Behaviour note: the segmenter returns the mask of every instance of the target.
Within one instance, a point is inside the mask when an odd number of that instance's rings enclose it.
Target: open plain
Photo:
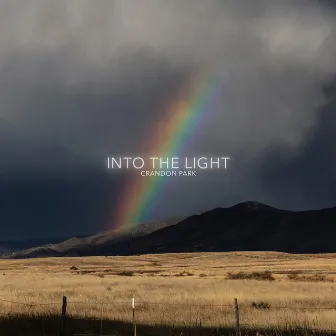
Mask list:
[[[195,325],[205,327],[231,327],[235,326],[234,298],[238,299],[241,327],[255,330],[269,328],[280,330],[299,328],[314,330],[336,330],[336,258],[333,254],[310,255],[296,255],[272,252],[234,252],[230,253],[201,253],[146,255],[127,257],[44,258],[38,259],[8,260],[0,260],[0,313],[4,316],[10,314],[45,315],[60,314],[63,294],[68,298],[67,313],[76,318],[95,317],[99,319],[132,322],[132,298],[135,297],[135,314],[137,323],[148,325],[190,326]]]

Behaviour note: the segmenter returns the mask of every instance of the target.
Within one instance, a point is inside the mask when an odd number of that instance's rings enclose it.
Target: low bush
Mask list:
[[[275,279],[270,271],[266,271],[262,272],[256,272],[246,273],[242,272],[234,273],[228,273],[226,279],[231,280],[261,280],[274,281]]]
[[[136,274],[132,271],[120,271],[122,272],[115,273],[115,275],[122,276],[133,276]]]
[[[309,275],[301,275],[294,273],[292,273],[287,275],[288,279],[293,281],[297,281],[316,282],[333,282],[333,279],[329,278],[328,278],[324,275],[319,274]]]
[[[270,305],[267,302],[261,301],[257,302],[253,302],[251,303],[251,307],[255,309],[264,309],[262,310],[270,309]]]

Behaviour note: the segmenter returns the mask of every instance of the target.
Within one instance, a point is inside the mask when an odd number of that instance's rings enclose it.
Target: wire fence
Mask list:
[[[307,312],[335,311],[335,315],[331,316],[332,320],[336,320],[336,306],[313,306],[295,305],[291,306],[287,305],[269,305],[262,301],[255,303],[238,303],[236,297],[231,304],[199,304],[187,302],[176,303],[170,302],[156,302],[133,299],[125,300],[97,301],[96,302],[67,300],[69,299],[65,296],[61,300],[50,302],[23,302],[0,299],[0,307],[2,316],[29,313],[38,314],[41,319],[43,310],[41,307],[50,308],[49,313],[54,316],[58,316],[57,329],[59,329],[59,335],[70,335],[67,330],[77,330],[77,333],[72,333],[71,335],[111,335],[102,333],[104,329],[111,329],[107,327],[110,322],[127,323],[132,330],[129,330],[123,334],[112,334],[115,335],[136,335],[137,324],[153,323],[156,315],[161,317],[159,324],[166,324],[165,314],[168,310],[176,313],[175,319],[179,319],[182,310],[186,314],[190,310],[189,326],[201,330],[207,327],[207,319],[204,308],[209,308],[214,312],[218,313],[223,323],[218,326],[217,329],[225,326],[229,326],[237,336],[241,336],[241,328],[248,328],[253,326],[249,320],[251,315],[251,308],[256,312],[271,313],[283,310],[289,310],[302,313]],[[80,322],[84,319],[88,319],[97,322],[94,327],[96,334],[81,334],[81,326],[75,328],[70,327],[70,323]],[[314,328],[314,320],[313,324],[309,326],[309,331],[326,331],[331,332],[333,328]],[[14,310],[15,305],[22,307]],[[187,325],[181,318],[181,324]],[[87,325],[82,329],[88,330]],[[12,309],[7,309],[9,305]],[[151,314],[147,314],[150,309]],[[201,331],[197,334],[202,335]]]
[[[178,306],[208,307],[232,307],[232,304],[206,304],[184,303],[157,302],[150,301],[146,301],[136,300],[137,305],[141,305],[145,304],[152,305]],[[110,301],[98,301],[94,303],[86,301],[70,301],[66,300],[68,304],[76,304],[89,305],[87,306],[94,305],[105,305],[124,304],[131,305],[133,298],[131,300],[115,301],[116,300]],[[37,303],[15,301],[9,300],[0,299],[0,302],[29,306],[40,307],[38,306],[59,305],[63,304],[61,300],[57,301]],[[305,306],[299,305],[301,306],[270,306],[269,309],[289,309],[312,310],[336,310],[336,306],[329,307],[325,307],[319,306],[320,307]],[[243,304],[239,306],[244,306]]]

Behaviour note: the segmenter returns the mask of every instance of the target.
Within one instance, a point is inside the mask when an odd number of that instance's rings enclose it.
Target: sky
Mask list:
[[[179,215],[187,215],[251,200],[286,209],[301,210],[336,206],[336,160],[333,147],[336,131],[336,9],[332,1],[304,0],[104,0],[0,0],[0,232],[2,239],[63,236],[97,232],[114,226],[111,216],[130,176],[106,171],[106,156],[142,156],[141,145],[158,122],[162,123],[167,107],[199,73],[205,72],[220,84],[215,103],[205,110],[203,120],[183,146],[183,153],[190,157],[219,155],[231,156],[230,169],[220,173],[206,173],[183,180],[172,180],[159,191],[157,201],[147,219],[156,219]]]

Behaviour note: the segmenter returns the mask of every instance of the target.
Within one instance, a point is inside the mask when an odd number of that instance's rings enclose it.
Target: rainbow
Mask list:
[[[213,76],[205,77],[199,74],[186,89],[182,91],[176,100],[169,105],[160,121],[156,123],[154,128],[146,140],[144,145],[146,157],[167,157],[176,156],[180,151],[184,143],[202,121],[209,110],[217,94],[220,87],[219,82],[214,80]],[[143,177],[139,174],[128,179],[125,186],[114,216],[113,225],[115,229],[125,231],[129,230],[146,219],[150,210],[153,206],[155,197],[163,184],[168,178],[155,176],[149,177]]]

